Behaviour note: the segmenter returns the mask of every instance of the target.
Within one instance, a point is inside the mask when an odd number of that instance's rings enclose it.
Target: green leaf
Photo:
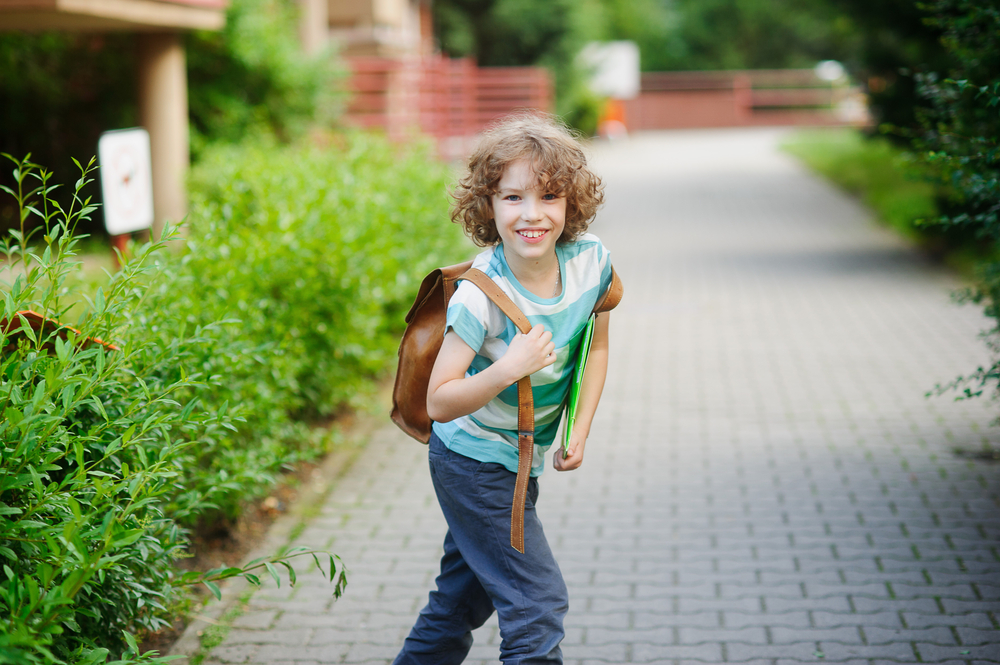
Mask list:
[[[285,561],[279,562],[286,568],[289,576],[289,580],[290,586],[294,587],[296,585],[297,579],[295,571],[292,565]]]
[[[101,377],[103,375],[105,366],[104,348],[98,345],[94,345],[96,369],[96,373],[97,377]]]
[[[89,402],[93,403],[96,408],[100,414],[106,422],[111,422],[101,400],[98,396],[94,395]]]
[[[221,600],[222,598],[221,592],[218,586],[213,582],[205,579],[204,584],[216,598],[217,600]]]
[[[126,631],[122,631],[125,640],[128,646],[130,651],[135,654],[138,654],[139,648],[134,637],[130,632]]]
[[[23,511],[21,508],[8,506],[0,501],[0,515],[17,515],[22,513]]]
[[[120,548],[134,543],[142,537],[144,533],[144,529],[131,529],[133,530],[128,530],[114,536],[111,544],[113,548]]]
[[[38,340],[34,331],[25,316],[17,312],[17,316],[21,325],[18,330],[25,335],[36,345],[38,344]]]
[[[277,570],[273,564],[269,562],[264,562],[265,567],[275,581],[276,585],[280,588],[280,578]]]

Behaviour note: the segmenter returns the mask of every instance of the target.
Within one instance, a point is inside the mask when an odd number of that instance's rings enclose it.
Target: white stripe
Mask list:
[[[509,430],[516,429],[518,409],[517,405],[509,405],[499,399],[494,399],[470,415],[486,427]],[[549,424],[561,414],[561,404],[537,406],[535,410],[535,425],[542,425]],[[515,423],[515,427],[509,427],[511,422]],[[466,420],[462,418],[458,422]]]

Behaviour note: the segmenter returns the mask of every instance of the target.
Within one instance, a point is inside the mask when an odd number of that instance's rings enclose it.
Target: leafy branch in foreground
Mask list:
[[[304,547],[296,547],[282,554],[256,558],[242,567],[221,567],[206,572],[190,571],[178,578],[178,584],[185,585],[204,584],[217,599],[221,600],[221,592],[217,583],[223,580],[241,576],[258,588],[261,584],[260,577],[252,571],[266,570],[279,588],[281,583],[279,571],[275,564],[282,566],[287,570],[290,585],[294,587],[297,582],[297,575],[289,560],[301,556],[311,556],[316,566],[330,582],[334,584],[333,594],[335,598],[340,598],[347,583],[347,572],[339,556],[325,551],[314,550]],[[320,554],[328,557],[328,571],[324,571],[323,565],[320,560]],[[338,561],[340,565],[338,574]]]

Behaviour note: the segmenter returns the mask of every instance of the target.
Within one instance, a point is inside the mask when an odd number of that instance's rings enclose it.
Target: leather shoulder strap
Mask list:
[[[612,282],[602,298],[594,307],[593,312],[598,313],[607,312],[615,308],[620,302],[622,298],[624,290],[623,285],[612,265]]]
[[[499,286],[484,273],[478,269],[470,269],[456,279],[471,281],[512,321],[522,334],[526,334],[531,330],[531,325],[528,319]]]

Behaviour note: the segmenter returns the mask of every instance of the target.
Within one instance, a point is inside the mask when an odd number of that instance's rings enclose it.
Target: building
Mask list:
[[[108,32],[124,31],[137,33],[135,55],[139,70],[138,93],[140,123],[150,133],[155,223],[154,228],[157,232],[165,220],[179,221],[186,213],[186,197],[184,183],[189,161],[186,59],[181,34],[189,29],[216,30],[223,28],[228,0],[0,0],[0,30]]]

